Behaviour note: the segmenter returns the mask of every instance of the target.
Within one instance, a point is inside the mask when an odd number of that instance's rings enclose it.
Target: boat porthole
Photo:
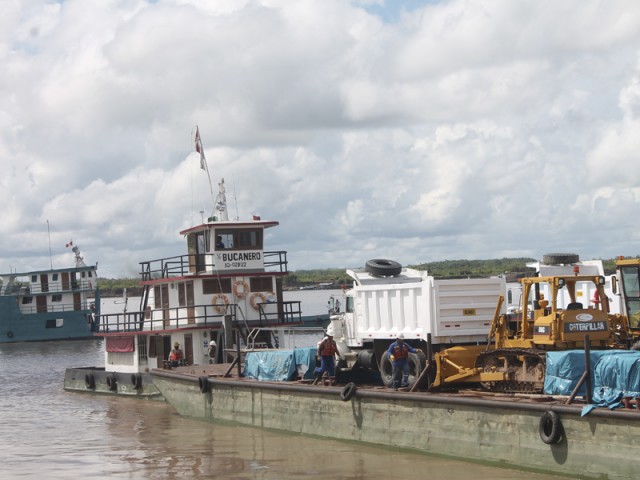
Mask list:
[[[13,338],[14,334],[12,331],[8,331],[6,335],[9,338]]]
[[[88,373],[88,374],[85,375],[85,385],[87,389],[95,389],[95,378],[93,374]]]
[[[199,386],[201,393],[206,393],[210,390],[210,386],[208,377],[204,376],[200,376],[198,380],[199,382]]]
[[[541,439],[544,443],[549,445],[558,443],[562,439],[563,429],[560,419],[557,413],[551,410],[547,410],[542,416],[539,423],[539,434]]]
[[[357,388],[355,383],[354,382],[350,382],[343,388],[340,394],[340,396],[341,400],[346,401],[350,400],[353,396],[355,393]]]
[[[114,391],[117,390],[117,380],[115,376],[111,374],[106,377],[106,380],[107,386],[110,391]]]

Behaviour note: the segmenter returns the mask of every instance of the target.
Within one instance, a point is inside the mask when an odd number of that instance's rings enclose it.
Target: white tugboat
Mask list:
[[[241,345],[243,349],[288,347],[304,341],[299,327],[304,324],[299,301],[284,301],[281,279],[288,274],[286,251],[264,251],[265,229],[277,226],[278,222],[254,216],[250,220],[228,219],[224,183],[223,179],[218,185],[219,189],[212,215],[202,223],[180,232],[186,239],[187,254],[140,263],[141,284],[144,288],[139,310],[101,316],[97,335],[105,337],[105,368],[78,368],[66,370],[65,389],[97,391],[138,395],[158,395],[148,372],[156,368],[172,368],[169,357],[175,344],[179,344],[181,355],[177,361],[179,365],[202,365],[230,361]],[[215,353],[208,349],[213,341]]]

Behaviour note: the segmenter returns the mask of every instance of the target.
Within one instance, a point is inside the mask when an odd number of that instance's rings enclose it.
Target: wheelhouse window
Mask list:
[[[52,295],[52,302],[61,302],[62,300],[62,294],[56,294]]]
[[[221,293],[228,294],[232,293],[231,279],[226,278],[224,279],[207,279],[203,280],[202,284],[203,290],[203,294],[217,294]]]
[[[272,277],[253,277],[249,279],[250,287],[250,291],[255,292],[268,292],[273,290]]]
[[[29,296],[26,296],[22,298],[22,303],[23,305],[30,304],[33,302],[33,297]]]
[[[234,230],[216,230],[216,250],[224,249],[245,250],[262,250],[263,246],[262,233],[262,229],[236,229]]]

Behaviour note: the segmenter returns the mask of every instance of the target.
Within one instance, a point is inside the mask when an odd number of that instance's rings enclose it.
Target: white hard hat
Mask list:
[[[214,341],[210,341],[209,344],[209,346],[216,346],[216,342]]]
[[[334,336],[334,330],[332,326],[329,326],[326,331],[326,335],[330,336]]]
[[[402,339],[404,340],[405,338],[403,333],[400,333],[397,337],[397,339]]]

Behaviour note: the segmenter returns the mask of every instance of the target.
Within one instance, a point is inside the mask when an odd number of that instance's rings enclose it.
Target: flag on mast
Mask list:
[[[196,127],[195,142],[195,148],[196,152],[200,154],[200,166],[202,170],[208,171],[207,165],[204,153],[204,149],[203,149],[198,127]]]
[[[203,148],[198,126],[196,126],[195,141],[195,151],[200,154],[200,168],[207,173],[212,201],[215,210],[215,202],[211,180],[210,175],[204,153],[204,148]]]

